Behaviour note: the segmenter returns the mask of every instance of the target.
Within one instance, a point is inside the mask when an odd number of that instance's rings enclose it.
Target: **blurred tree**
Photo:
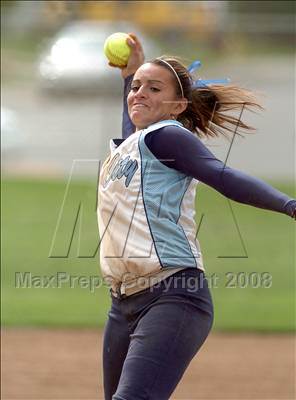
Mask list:
[[[229,11],[234,12],[246,13],[250,14],[255,13],[277,13],[281,14],[288,13],[296,13],[296,5],[295,1],[228,1],[228,7]]]
[[[10,8],[14,7],[17,3],[17,1],[13,0],[1,0],[0,2],[1,6],[1,10],[3,8]]]

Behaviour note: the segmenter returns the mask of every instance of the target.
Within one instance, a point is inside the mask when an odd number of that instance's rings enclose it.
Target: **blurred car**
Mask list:
[[[10,108],[5,107],[1,106],[1,154],[9,154],[15,151],[18,151],[22,149],[26,142],[26,138],[23,132],[21,131],[20,126],[19,119],[16,112]]]
[[[108,61],[103,51],[104,43],[107,37],[114,32],[133,32],[138,36],[142,43],[144,48],[146,59],[159,56],[159,50],[154,42],[143,34],[135,25],[125,21],[117,22],[103,21],[99,22],[87,21],[78,21],[70,24],[61,29],[51,41],[41,55],[38,61],[38,78],[41,89],[53,92],[61,92],[74,91],[78,92],[91,91],[111,93],[120,93],[122,90],[122,80],[119,68],[113,68],[108,65]]]

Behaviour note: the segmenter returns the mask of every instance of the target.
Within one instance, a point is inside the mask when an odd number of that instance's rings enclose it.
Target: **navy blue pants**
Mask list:
[[[104,333],[103,366],[105,400],[168,400],[184,373],[190,362],[206,339],[212,326],[213,320],[213,311],[212,300],[204,273],[196,268],[187,268],[178,272],[152,287],[130,296],[116,299],[111,293],[112,303]]]

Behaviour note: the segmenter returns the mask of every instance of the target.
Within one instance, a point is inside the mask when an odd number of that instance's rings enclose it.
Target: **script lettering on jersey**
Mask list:
[[[125,186],[128,187],[133,176],[138,168],[138,164],[137,160],[131,160],[129,156],[122,158],[118,153],[112,159],[108,167],[102,183],[103,187],[106,187],[110,180],[114,181],[117,179],[121,179],[125,175]]]

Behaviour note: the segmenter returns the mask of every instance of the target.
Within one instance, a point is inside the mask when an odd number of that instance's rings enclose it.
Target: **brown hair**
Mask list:
[[[255,96],[251,91],[234,85],[208,85],[204,87],[193,88],[194,79],[182,62],[178,57],[172,56],[161,56],[147,62],[172,70],[161,59],[170,64],[174,69],[179,78],[183,88],[184,96],[188,101],[188,105],[185,111],[178,115],[177,120],[181,122],[187,129],[201,137],[214,137],[222,135],[227,136],[228,132],[235,132],[241,136],[240,129],[244,134],[256,130],[242,121],[241,116],[244,110],[254,111],[255,108],[264,109],[261,105],[257,103]],[[182,97],[181,89],[176,77],[175,77],[177,96]],[[240,112],[239,117],[228,113],[234,111]]]

